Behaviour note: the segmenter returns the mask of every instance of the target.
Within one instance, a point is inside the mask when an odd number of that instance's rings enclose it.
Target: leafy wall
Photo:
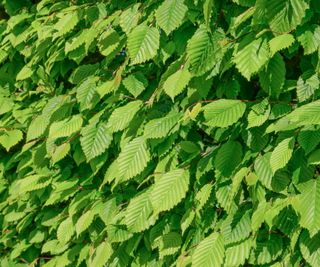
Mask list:
[[[319,88],[320,60],[320,0],[165,0],[161,1],[77,0],[68,1],[54,0],[31,1],[1,0],[0,13],[0,266],[9,266],[181,266],[209,267],[224,266],[320,266],[320,182],[319,173],[320,151],[320,92]]]

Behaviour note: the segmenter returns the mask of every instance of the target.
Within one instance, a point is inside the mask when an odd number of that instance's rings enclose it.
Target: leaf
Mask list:
[[[294,144],[294,139],[292,136],[291,138],[287,138],[282,141],[276,146],[271,155],[270,160],[270,165],[273,172],[274,173],[278,170],[286,166],[290,159],[292,155]]]
[[[170,76],[168,78],[163,84],[163,88],[167,95],[169,95],[172,100],[174,101],[175,96],[179,95],[185,88],[188,84],[191,78],[192,77],[190,73],[186,68],[182,68]]]
[[[248,117],[248,125],[247,129],[249,128],[261,126],[268,118],[270,113],[270,106],[267,100],[267,98],[259,103],[253,106],[251,111],[249,112]]]
[[[251,252],[251,256],[249,259],[249,264],[254,264],[261,265],[270,263],[277,260],[281,256],[283,243],[281,237],[280,237],[276,235],[269,235],[269,236],[264,239],[265,240],[258,241],[256,242],[255,249]]]
[[[49,125],[50,121],[48,116],[47,114],[43,114],[36,117],[36,118],[32,120],[28,128],[27,137],[27,141],[33,140],[43,135],[45,131]]]
[[[319,87],[320,83],[319,79],[317,74],[310,75],[309,73],[303,73],[299,78],[297,84],[297,95],[300,103],[301,102],[302,102],[309,99],[315,92]]]
[[[197,193],[195,198],[197,202],[196,210],[199,211],[201,210],[209,199],[210,195],[212,191],[212,184],[207,184],[203,186]]]
[[[290,47],[295,41],[293,35],[289,34],[284,34],[276,36],[269,41],[269,45],[272,58],[277,52]]]
[[[54,35],[55,37],[59,37],[64,35],[70,32],[76,27],[79,22],[79,17],[77,12],[69,12],[71,13],[67,13],[59,19],[59,21],[55,24],[53,28],[57,31]]]
[[[240,143],[235,141],[228,141],[228,142],[222,145],[217,154],[214,163],[216,169],[220,171],[222,175],[226,177],[230,176],[241,161],[242,157],[242,147]]]
[[[121,131],[125,129],[129,124],[135,115],[139,110],[142,104],[141,100],[137,100],[135,101],[129,102],[129,103],[121,107],[114,109],[108,121],[107,126],[113,132]]]
[[[120,42],[120,38],[117,32],[112,29],[105,31],[100,37],[98,43],[99,50],[101,54],[107,57],[112,55],[112,54],[118,47]]]
[[[170,232],[166,234],[165,234],[162,236],[159,248],[159,258],[162,259],[166,256],[174,254],[179,250],[182,243],[182,241],[181,237],[178,233],[174,232]]]
[[[234,56],[234,61],[239,72],[249,81],[252,75],[258,72],[267,62],[269,58],[269,51],[266,39],[260,37],[260,38],[254,40],[246,39],[240,43],[236,53]]]
[[[297,37],[297,40],[300,42],[304,49],[304,54],[307,55],[314,53],[319,47],[320,45],[320,26],[316,26],[312,25],[314,26],[310,28]]]
[[[226,267],[235,267],[240,266],[245,264],[245,262],[249,257],[250,253],[253,243],[250,237],[240,243],[238,243],[230,247],[226,248],[225,255],[226,255],[225,264]]]
[[[92,210],[89,210],[87,211],[81,215],[81,216],[77,221],[75,225],[75,229],[78,237],[82,233],[89,228],[93,221],[95,214]]]
[[[23,133],[19,130],[10,130],[2,132],[0,130],[0,144],[8,151],[14,146],[20,142],[23,138]]]
[[[82,46],[83,46],[85,51],[88,51],[89,47],[98,35],[98,33],[99,33],[95,27],[90,27],[92,28],[84,29],[79,34],[75,36],[70,40],[68,40],[65,44],[65,53],[66,55],[69,54]]]
[[[153,27],[149,28],[149,27],[143,24],[136,27],[129,33],[128,38],[128,50],[132,65],[142,63],[151,59],[156,55],[159,48],[159,40],[160,36],[158,30]]]
[[[308,164],[312,165],[316,165],[320,164],[320,149],[316,149],[318,150],[313,151],[308,158]]]
[[[290,113],[280,119],[275,123],[274,124],[269,126],[269,127],[266,132],[279,131],[285,131],[289,129],[294,129],[301,126],[305,126],[318,125],[320,124],[320,100],[317,100],[310,103],[301,106],[297,108]]]
[[[271,153],[266,153],[266,154],[258,156],[254,164],[254,169],[256,173],[258,178],[263,185],[268,188],[271,189],[272,179],[274,174],[273,170],[271,166],[270,157],[271,157]]]
[[[86,109],[90,109],[93,105],[93,101],[95,96],[97,96],[96,93],[96,83],[95,85],[96,78],[92,76],[87,79],[84,80],[77,89],[76,97],[78,102],[80,103],[80,110],[82,111]]]
[[[278,97],[280,94],[285,81],[286,69],[285,64],[283,59],[279,53],[278,53],[273,56],[273,57],[269,62],[265,69],[262,70],[259,74],[259,80],[263,89],[271,96],[273,96]]]
[[[113,253],[113,250],[111,246],[107,241],[102,241],[95,250],[94,254],[91,259],[89,264],[90,266],[101,267],[105,266],[105,265],[108,261]]]
[[[301,252],[305,261],[311,265],[309,266],[315,267],[320,265],[320,246],[319,242],[320,236],[319,232],[316,236],[310,237],[307,231],[303,230],[300,237],[300,241],[299,243]]]
[[[75,115],[71,117],[64,120],[52,123],[49,130],[49,134],[48,139],[56,139],[58,138],[71,136],[73,133],[78,132],[81,128],[83,121],[82,117],[79,115]]]
[[[255,232],[260,228],[263,223],[265,219],[265,215],[266,211],[270,208],[270,203],[263,201],[257,205],[257,206],[252,215],[251,224],[252,231]]]
[[[133,28],[137,26],[139,19],[141,15],[138,10],[140,5],[140,3],[135,4],[135,5],[121,13],[120,20],[120,25],[123,30],[126,34],[129,34],[132,29]]]
[[[31,77],[33,73],[33,71],[31,67],[27,65],[25,65],[19,72],[16,77],[17,82],[18,81],[25,80]]]
[[[150,197],[153,208],[155,213],[159,213],[162,211],[170,210],[180,202],[185,196],[188,189],[189,183],[189,172],[182,169],[177,169],[166,173],[157,177],[153,188]]]
[[[132,74],[127,77],[123,80],[123,84],[126,88],[134,97],[138,97],[146,88],[148,84],[148,81],[143,74],[139,72],[139,73]]]
[[[74,235],[75,229],[72,219],[72,217],[69,217],[63,221],[59,226],[57,230],[57,237],[60,243],[64,244],[68,242],[72,237]]]
[[[301,22],[305,15],[306,9],[310,6],[303,0],[270,0],[266,6],[267,10],[266,11],[267,16],[270,27],[273,32],[282,33],[286,33],[291,31],[295,29]]]
[[[123,180],[127,180],[139,174],[144,170],[151,158],[144,138],[142,137],[137,137],[125,145],[118,158],[119,175]]]
[[[108,128],[106,123],[102,122],[97,124],[95,123],[90,124],[82,129],[81,132],[81,139],[80,137],[81,146],[88,162],[105,152],[106,150],[110,145],[112,141],[112,135],[109,129]]]
[[[51,155],[53,164],[54,164],[66,157],[68,153],[69,153],[71,148],[70,143],[66,142],[68,143],[64,143],[56,147],[55,148],[53,152],[49,152]]]
[[[161,5],[156,11],[155,16],[158,24],[165,32],[168,35],[182,24],[183,20],[188,9],[186,5],[184,4],[184,0],[165,0]]]
[[[93,75],[94,75],[97,70],[99,66],[99,64],[88,64],[86,65],[82,65],[75,69],[72,73],[69,79],[70,82],[74,84],[79,84],[89,78],[89,80],[81,86],[79,86],[77,93],[77,99],[80,103],[84,102],[85,104],[92,99],[93,92],[93,88],[95,87],[94,81],[98,78],[93,77],[89,77]],[[87,101],[86,98],[90,98]]]
[[[299,213],[301,217],[300,221],[300,225],[305,228],[308,229],[311,237],[315,235],[320,229],[320,205],[319,207],[320,199],[320,181],[318,177],[317,179],[313,179],[309,181],[304,184],[300,195],[298,195],[298,200],[294,207]]]
[[[205,0],[205,2],[203,4],[203,11],[206,24],[206,26],[208,29],[210,24],[211,18],[211,14],[213,9],[215,9],[215,4],[214,0]]]
[[[247,106],[239,100],[220,99],[209,104],[203,107],[205,119],[208,126],[215,127],[227,127],[237,122],[243,115]]]
[[[200,75],[210,70],[214,66],[215,62],[213,59],[213,55],[214,49],[212,42],[208,33],[206,27],[202,26],[198,28],[198,29],[192,37],[188,42],[187,49],[187,55],[190,61],[191,69],[190,67],[191,72],[197,75]]]
[[[310,153],[320,142],[320,132],[317,130],[311,127],[312,128],[307,128],[300,132],[298,136],[298,141],[301,146],[305,151],[306,153]]]
[[[246,239],[250,236],[251,230],[251,223],[249,211],[241,212],[243,211],[239,211],[234,214],[229,215],[222,223],[221,226],[221,236],[222,234],[224,240],[224,244],[227,245],[238,243]]]
[[[125,220],[124,218],[125,223],[128,227],[129,232],[141,232],[147,229],[152,225],[155,223],[157,217],[152,215],[153,211],[153,210],[150,199],[150,190],[148,190],[135,197],[131,199],[126,211]]]
[[[223,264],[225,249],[223,244],[223,240],[222,236],[218,233],[213,233],[204,239],[197,245],[193,255],[192,256],[192,267],[203,267],[222,266]]]
[[[147,123],[144,128],[144,136],[147,138],[162,138],[167,136],[173,133],[178,130],[178,124],[179,120],[182,116],[178,113],[173,112],[162,118],[152,120]]]

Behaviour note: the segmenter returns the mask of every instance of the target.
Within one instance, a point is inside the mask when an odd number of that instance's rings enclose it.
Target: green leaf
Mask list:
[[[251,249],[253,245],[252,239],[248,238],[240,243],[238,243],[232,246],[226,248],[225,255],[226,255],[225,264],[226,267],[237,267],[245,264],[245,262],[249,257]]]
[[[305,15],[306,9],[310,6],[303,0],[270,0],[266,6],[267,10],[266,11],[267,17],[271,30],[276,33],[287,33],[295,29],[301,22]]]
[[[290,159],[292,155],[293,150],[295,141],[293,137],[289,138],[287,138],[282,141],[276,146],[271,155],[270,160],[270,165],[273,173],[274,173],[278,170],[286,166]]]
[[[320,26],[316,26],[310,27],[312,28],[305,31],[300,35],[298,36],[297,40],[300,42],[304,49],[304,54],[306,55],[314,53],[319,47],[320,45]]]
[[[23,133],[19,130],[10,130],[2,132],[0,130],[0,144],[8,151],[14,146],[20,142],[23,138]]]
[[[272,179],[274,174],[270,161],[271,153],[266,153],[266,154],[258,156],[254,164],[254,169],[258,177],[258,178],[263,185],[268,188],[271,189]]]
[[[148,81],[142,73],[138,72],[139,73],[132,74],[127,77],[123,80],[123,84],[126,88],[134,97],[138,97],[146,88],[148,84]]]
[[[309,99],[315,92],[319,87],[320,83],[319,79],[317,74],[310,75],[309,73],[304,73],[304,74],[300,76],[297,82],[297,95],[300,102],[302,102]]]
[[[64,14],[54,26],[53,28],[57,31],[54,35],[55,37],[59,37],[64,35],[70,32],[76,27],[79,22],[79,17],[77,12],[71,12]]]
[[[251,230],[251,223],[249,211],[244,212],[238,211],[237,213],[229,215],[222,223],[221,226],[221,236],[222,234],[224,240],[224,244],[227,245],[234,244],[242,241],[246,239],[250,236]]]
[[[200,75],[210,70],[214,66],[215,62],[213,59],[213,55],[214,49],[211,38],[210,37],[205,26],[198,27],[198,29],[189,41],[188,40],[187,50],[186,50],[188,58],[190,61],[191,68],[191,72],[197,75]]]
[[[317,100],[310,103],[301,106],[297,108],[287,115],[278,120],[277,122],[269,126],[269,127],[266,132],[279,131],[284,131],[294,129],[301,126],[305,126],[318,125],[320,124],[320,100]]]
[[[258,72],[267,62],[269,58],[269,50],[267,42],[267,39],[261,37],[253,40],[251,39],[245,39],[240,43],[236,53],[234,56],[234,61],[239,72],[249,81],[252,75]]]
[[[308,128],[307,128],[300,132],[298,136],[298,141],[301,146],[305,151],[306,153],[310,153],[320,142],[320,132],[314,128],[312,127]]]
[[[267,100],[268,99],[266,99],[255,105],[250,109],[253,109],[249,112],[248,117],[248,126],[247,128],[257,127],[262,125],[268,119],[270,112],[270,106]]]
[[[167,136],[173,133],[178,130],[179,122],[180,117],[181,119],[181,114],[174,112],[173,112],[162,118],[152,120],[147,123],[144,128],[144,136],[147,138],[162,138]]]
[[[135,197],[131,199],[125,213],[125,220],[124,218],[125,223],[128,227],[129,232],[141,232],[147,229],[152,225],[154,224],[157,218],[156,216],[152,216],[153,210],[150,199],[150,190],[148,190]]]
[[[300,239],[299,246],[300,244],[300,249],[304,259],[307,260],[305,261],[311,265],[309,266],[315,267],[320,265],[320,246],[319,242],[320,238],[320,233],[312,237],[309,236],[308,232],[304,230],[301,234]]]
[[[109,129],[108,128],[106,123],[102,122],[98,124],[94,123],[90,124],[82,129],[81,132],[81,139],[80,137],[81,146],[88,162],[93,159],[105,152],[106,150],[110,145],[112,141],[112,135]]]
[[[182,24],[183,20],[188,9],[186,5],[184,4],[184,0],[165,0],[161,5],[156,11],[155,16],[158,24],[166,33],[168,35]]]
[[[285,63],[283,59],[279,53],[278,53],[273,56],[273,57],[269,62],[265,69],[262,70],[259,74],[259,78],[262,88],[271,96],[273,96],[278,97],[282,90],[285,80],[286,70]]]
[[[28,128],[27,137],[27,141],[29,141],[37,138],[43,135],[45,131],[49,125],[50,120],[47,114],[43,114],[36,117],[36,118],[32,120]]]
[[[320,200],[320,180],[319,178],[313,179],[309,181],[304,184],[301,190],[301,194],[298,196],[298,200],[294,207],[299,213],[301,217],[300,221],[300,225],[305,228],[309,230],[311,237],[315,235],[320,229],[320,204],[319,206]]]
[[[19,71],[19,72],[16,77],[17,82],[18,81],[23,80],[25,80],[31,77],[33,73],[33,69],[30,66],[26,65]]]
[[[188,84],[192,76],[191,75],[187,68],[182,68],[170,76],[168,78],[163,84],[163,88],[167,95],[169,95],[172,100],[174,101],[175,96],[176,96],[183,92],[183,91]]]
[[[181,235],[175,232],[170,232],[168,233],[163,235],[160,242],[159,251],[159,258],[162,259],[166,256],[174,254],[179,250],[182,243]]]
[[[196,248],[192,256],[192,267],[206,267],[219,266],[223,266],[224,257],[225,253],[225,249],[223,243],[223,237],[218,233],[213,233],[207,237],[200,242],[196,247]]]
[[[279,35],[273,38],[269,41],[269,45],[271,54],[271,56],[275,55],[276,53],[284,49],[288,48],[293,44],[295,40],[292,34],[281,34],[283,35]]]
[[[86,230],[87,230],[92,223],[94,218],[95,214],[92,210],[89,210],[87,211],[81,215],[81,216],[77,221],[75,225],[75,228],[77,235],[78,236]]]
[[[117,32],[112,29],[106,31],[100,36],[98,44],[99,50],[101,54],[107,57],[110,56],[112,56],[112,52],[113,54],[119,46],[120,40],[120,38]]]
[[[107,126],[112,132],[116,132],[124,130],[129,124],[132,120],[135,115],[139,110],[142,104],[142,103],[140,100],[138,100],[130,102],[129,103],[121,107],[114,109],[108,121]]]
[[[256,241],[255,248],[251,253],[249,260],[249,264],[256,265],[261,265],[268,264],[274,261],[278,260],[282,253],[282,249],[283,243],[281,237],[280,237],[276,235],[267,235],[269,236],[265,238],[260,241]]]
[[[141,15],[138,10],[141,4],[139,3],[138,3],[133,6],[127,9],[123,12],[121,13],[120,20],[120,25],[123,30],[126,34],[129,34],[132,29],[137,26],[139,19]]]
[[[316,165],[320,164],[320,149],[316,149],[318,150],[313,151],[308,158],[308,163],[311,165]]]
[[[156,56],[157,52],[159,48],[159,40],[160,36],[158,30],[152,26],[151,28],[143,24],[136,27],[129,33],[128,38],[128,50],[132,65],[142,63],[151,59]]]
[[[113,250],[111,246],[107,241],[102,241],[104,242],[101,242],[95,250],[95,251],[89,263],[90,266],[101,267],[105,266],[108,261],[112,255],[113,254]]]
[[[71,117],[64,120],[52,123],[49,129],[49,134],[48,139],[54,140],[63,137],[67,137],[79,131],[81,128],[83,121],[82,117],[79,115],[75,115]]]
[[[77,89],[76,97],[78,102],[80,103],[80,110],[82,111],[86,109],[90,109],[93,105],[94,97],[97,96],[96,93],[96,86],[95,81],[96,83],[96,78],[92,76],[87,79],[83,81]]]
[[[63,159],[67,156],[70,151],[71,148],[70,143],[66,142],[68,143],[64,143],[56,147],[55,147],[53,151],[49,151],[47,152],[51,155],[53,164],[54,164]]]
[[[195,198],[197,202],[196,209],[198,211],[200,211],[204,206],[209,199],[210,195],[212,191],[212,184],[207,184],[203,186],[196,195]]]
[[[235,170],[235,169],[241,161],[243,152],[242,151],[242,147],[240,143],[235,141],[228,141],[228,142],[222,145],[217,154],[215,158],[214,164],[217,170],[219,170],[223,176],[229,177]]]
[[[119,174],[122,180],[127,180],[141,173],[145,168],[150,160],[150,154],[147,148],[146,142],[144,137],[137,137],[125,145],[123,149],[119,155],[118,161]]]
[[[89,80],[81,86],[78,88],[77,95],[77,99],[81,104],[81,102],[85,102],[85,104],[92,99],[94,85],[94,80],[98,79],[94,77],[89,77],[93,75],[95,75],[94,74],[99,66],[99,64],[88,64],[86,65],[82,65],[75,69],[72,73],[69,79],[70,82],[74,84],[79,84],[84,81],[85,81],[85,79],[89,78]],[[89,100],[85,99],[89,98]]]
[[[75,229],[74,224],[72,220],[72,217],[69,217],[63,221],[59,226],[57,230],[57,237],[60,243],[64,244],[68,242],[72,237],[74,235]]]
[[[182,169],[177,169],[168,172],[156,178],[155,183],[150,196],[152,205],[154,209],[155,213],[159,213],[162,211],[170,210],[180,202],[185,196],[187,192],[189,184],[189,172]]]
[[[239,100],[220,99],[203,107],[205,119],[208,126],[215,127],[227,127],[237,122],[243,115],[247,106]]]

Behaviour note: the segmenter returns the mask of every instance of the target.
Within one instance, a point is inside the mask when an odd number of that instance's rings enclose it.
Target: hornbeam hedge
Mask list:
[[[277,267],[320,266],[320,25],[320,0],[126,0],[44,0],[40,1],[0,0],[0,266],[91,267],[114,266],[162,266],[195,267],[270,266]]]

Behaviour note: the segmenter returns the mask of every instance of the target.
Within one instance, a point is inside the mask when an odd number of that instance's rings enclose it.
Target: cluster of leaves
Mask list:
[[[0,10],[0,266],[9,266],[181,266],[209,267],[218,266],[320,266],[320,92],[319,87],[320,65],[320,0],[150,0],[146,1],[92,0],[61,0],[21,1],[3,0]]]

